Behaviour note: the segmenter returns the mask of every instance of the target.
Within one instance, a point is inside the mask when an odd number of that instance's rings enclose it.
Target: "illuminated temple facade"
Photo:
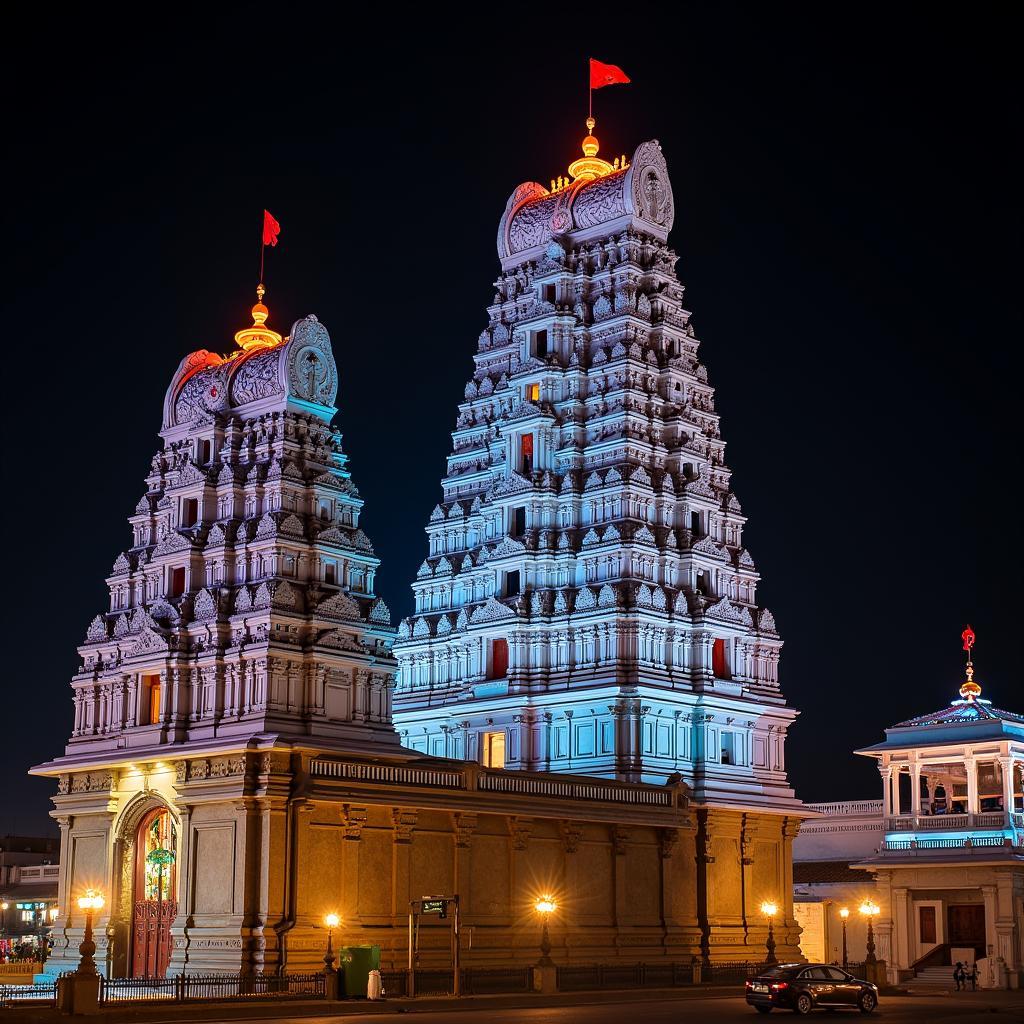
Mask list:
[[[759,573],[742,537],[746,520],[732,485],[713,394],[668,241],[675,199],[658,142],[642,143],[632,156],[605,163],[591,134],[581,158],[547,188],[533,181],[514,189],[497,230],[501,271],[452,436],[442,496],[427,525],[429,549],[414,581],[415,613],[399,625],[396,720],[404,744],[421,752],[510,767],[657,782],[681,775],[699,802],[787,810],[795,805],[783,762],[786,733],[795,716],[778,688],[781,642],[772,613],[758,603]]]
[[[97,964],[106,975],[158,977],[168,972],[300,972],[322,969],[328,913],[341,916],[337,945],[378,945],[385,968],[406,964],[410,901],[437,893],[459,894],[463,925],[474,930],[463,963],[506,966],[536,961],[536,898],[553,893],[566,910],[549,924],[555,961],[586,963],[756,959],[766,947],[767,923],[757,909],[766,899],[782,902],[774,933],[780,957],[796,954],[798,930],[781,898],[792,887],[790,846],[801,816],[798,804],[767,818],[741,806],[712,827],[681,776],[644,782],[505,770],[404,748],[391,720],[396,668],[389,611],[374,594],[378,566],[335,422],[338,372],[327,330],[313,315],[297,321],[286,338],[271,329],[261,287],[251,326],[237,333],[230,356],[197,350],[183,359],[166,393],[160,444],[130,523],[130,542],[108,576],[109,603],[87,626],[69,702],[71,736],[63,754],[32,770],[55,781],[54,812],[62,837],[51,975],[76,967],[85,923],[77,898],[97,889],[106,901],[96,921]],[[419,927],[419,964],[434,968],[450,966],[452,921],[434,918]],[[743,682],[712,679],[700,676],[705,694],[718,687],[717,707],[747,707]],[[721,503],[708,472],[694,470],[705,512]],[[499,616],[513,615],[512,602],[487,597],[480,606]],[[763,703],[788,722],[773,686],[765,680]],[[727,637],[747,636],[743,605]],[[781,763],[766,773],[782,787]],[[538,458],[548,443],[538,430]]]

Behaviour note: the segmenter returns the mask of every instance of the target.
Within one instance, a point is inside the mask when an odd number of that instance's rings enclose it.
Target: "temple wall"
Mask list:
[[[314,778],[311,756],[278,752],[191,759],[153,773],[119,766],[104,772],[101,789],[58,795],[64,842],[56,954],[47,971],[73,969],[84,923],[73,902],[86,886],[103,890],[108,904],[96,919],[97,963],[112,974],[129,973],[133,831],[150,808],[168,805],[177,826],[177,917],[172,927],[173,952],[169,972],[320,970],[326,942],[324,915],[335,912],[343,919],[334,944],[379,944],[385,966],[406,966],[409,901],[437,895],[460,895],[464,963],[490,965],[536,962],[540,928],[533,901],[551,893],[560,907],[549,923],[555,962],[601,962],[673,959],[758,960],[764,953],[767,927],[758,909],[763,899],[776,899],[781,909],[774,931],[780,957],[796,955],[798,930],[785,897],[794,819],[778,815],[689,808],[682,789],[507,772],[542,789],[528,799],[511,793],[484,792],[471,768],[432,760],[413,770],[404,762],[371,762],[374,771],[438,774],[438,766],[453,771],[434,787]],[[441,967],[450,964],[450,921],[425,918],[420,929],[420,965]],[[655,808],[637,800],[661,799]]]

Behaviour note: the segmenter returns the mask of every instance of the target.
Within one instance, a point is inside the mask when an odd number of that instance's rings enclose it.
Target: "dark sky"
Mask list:
[[[98,12],[8,42],[6,139],[16,183],[5,191],[5,552],[1,831],[46,828],[50,783],[25,779],[25,768],[61,752],[72,721],[69,682],[88,620],[106,606],[105,573],[130,540],[127,523],[156,445],[164,391],[181,356],[200,347],[228,352],[254,298],[261,210],[268,206],[284,226],[266,274],[273,327],[314,311],[331,331],[341,375],[338,419],[365,504],[364,524],[383,560],[379,589],[396,614],[411,610],[410,581],[426,551],[423,527],[436,500],[456,412],[498,269],[494,234],[507,197],[519,182],[562,174],[583,136],[586,55],[621,64],[635,82],[595,94],[604,154],[628,153],[645,138],[661,139],[677,200],[672,241],[722,418],[736,490],[750,521],[745,538],[762,574],[761,601],[774,611],[785,641],[781,678],[788,701],[802,712],[788,743],[790,775],[805,800],[876,797],[877,772],[849,750],[878,740],[885,725],[946,704],[962,680],[959,632],[968,620],[977,631],[978,678],[995,703],[1024,710],[1019,678],[1018,446],[1015,436],[1020,342],[1019,27],[979,4],[949,15],[883,6],[707,5],[586,10],[613,30],[597,35],[574,21],[576,8],[506,12],[498,28],[447,17],[412,23],[397,9],[370,28],[254,15],[173,24],[124,42]]]

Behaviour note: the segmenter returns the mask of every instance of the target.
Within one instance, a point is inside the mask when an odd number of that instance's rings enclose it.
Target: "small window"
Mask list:
[[[527,400],[532,403],[537,403],[540,399],[540,383],[535,383],[528,386],[527,391]]]
[[[552,283],[542,285],[542,297],[545,302],[555,303],[556,299],[556,285]]]
[[[335,585],[337,581],[337,566],[333,563],[328,563],[325,567],[325,582],[332,585]]]
[[[489,679],[503,679],[507,675],[508,667],[508,646],[506,638],[491,640],[491,653]]]
[[[322,521],[329,521],[331,516],[330,509],[326,503],[321,503],[319,511],[319,516]]]
[[[729,671],[728,664],[726,642],[724,639],[714,639],[712,649],[712,667],[713,673],[716,678],[728,680],[727,679],[731,678]]]
[[[935,906],[919,906],[920,940],[921,944],[937,944],[936,911]]]
[[[521,472],[528,474],[533,472],[534,464],[534,435],[532,433],[523,435],[520,439],[520,458]]]
[[[542,359],[546,357],[548,353],[548,333],[546,329],[536,331],[534,338],[534,353],[536,357]]]
[[[172,569],[170,592],[170,597],[178,597],[185,593],[186,581],[186,571],[184,567],[181,567]]]
[[[482,762],[485,767],[494,768],[505,768],[505,735],[504,731],[484,732],[481,737],[482,757]]]
[[[211,458],[212,450],[212,444],[210,440],[204,439],[199,441],[199,460],[201,464],[208,464]]]
[[[690,512],[690,529],[695,537],[701,537],[701,515],[699,511]]]
[[[506,596],[515,596],[521,594],[521,578],[519,570],[506,572],[506,586],[505,588]]]
[[[730,732],[721,732],[720,761],[722,765],[733,765],[737,763],[736,754],[736,738],[734,733]]]
[[[183,499],[181,525],[184,527],[190,527],[195,525],[198,520],[198,499],[193,498]]]
[[[142,702],[142,724],[158,724],[160,719],[161,684],[159,675],[144,675],[143,679]]]
[[[526,511],[525,507],[518,507],[513,510],[511,536],[519,538],[525,533],[526,525]]]
[[[693,464],[689,462],[683,464],[682,469],[682,473],[685,479],[693,479]]]

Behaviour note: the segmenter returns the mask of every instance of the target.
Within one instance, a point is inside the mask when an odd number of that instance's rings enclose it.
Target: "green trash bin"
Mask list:
[[[340,952],[340,964],[342,975],[342,994],[344,998],[366,998],[370,970],[380,969],[380,947],[375,945],[363,945],[359,946],[344,946]]]

